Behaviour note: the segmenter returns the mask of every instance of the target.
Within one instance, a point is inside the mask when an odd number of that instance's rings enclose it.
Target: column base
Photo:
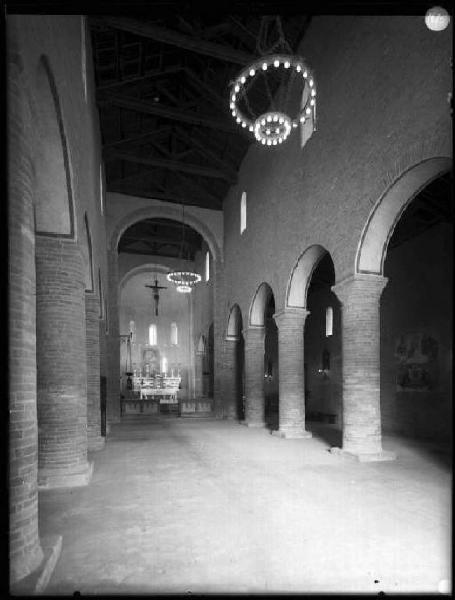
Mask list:
[[[253,428],[264,428],[266,427],[266,423],[264,422],[254,422],[242,421],[242,425],[243,424],[248,427]]]
[[[308,431],[304,430],[288,430],[282,429],[272,431],[272,435],[280,438],[291,439],[305,439],[312,438],[312,433]]]
[[[87,464],[72,472],[66,471],[62,469],[42,469],[38,471],[38,490],[40,491],[58,488],[79,487],[88,485],[93,474],[94,465],[93,461],[85,463]]]
[[[12,585],[10,589],[11,596],[28,596],[43,593],[48,584],[61,553],[62,543],[62,535],[51,535],[42,537],[40,541],[43,553],[43,559],[37,569],[24,578]]]
[[[101,436],[96,436],[89,438],[88,439],[88,451],[97,451],[103,449],[105,445],[105,437]]]
[[[370,462],[391,461],[396,460],[397,456],[395,452],[388,451],[370,452],[363,453],[361,452],[355,452],[343,450],[342,448],[337,447],[333,447],[328,451],[332,454],[344,456],[350,458],[359,462]]]

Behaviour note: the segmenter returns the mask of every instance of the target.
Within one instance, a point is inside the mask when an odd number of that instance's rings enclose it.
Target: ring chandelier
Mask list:
[[[167,274],[167,280],[171,282],[176,286],[176,290],[181,293],[190,293],[195,285],[201,281],[201,275],[194,272],[181,269],[182,270],[173,270]],[[185,237],[185,207],[182,203],[182,236],[179,254],[180,261],[183,262],[184,245]]]
[[[307,119],[312,118],[315,122],[316,100],[316,87],[313,74],[300,56],[287,54],[271,54],[255,61],[241,71],[230,87],[230,100],[229,104],[232,115],[240,126],[252,133],[257,141],[264,145],[273,146],[280,144],[287,139],[293,129],[297,128],[299,123],[303,125]],[[244,98],[249,109],[248,94],[248,88],[259,75],[267,76],[267,71],[282,69],[283,74],[287,72],[294,76],[300,77],[303,84],[302,96],[305,100],[298,113],[293,117],[288,115],[285,108],[274,110],[270,110],[255,117],[249,118],[239,109],[239,102]]]
[[[175,285],[178,292],[183,293],[190,293],[192,289],[197,283],[201,281],[201,276],[197,273],[185,271],[174,271],[167,274],[167,279]]]

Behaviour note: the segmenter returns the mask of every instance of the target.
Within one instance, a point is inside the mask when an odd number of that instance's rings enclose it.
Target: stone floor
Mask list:
[[[233,422],[174,418],[131,417],[112,427],[106,447],[92,456],[96,467],[89,487],[40,492],[40,535],[63,534],[63,549],[45,594],[120,594],[204,592],[448,592],[451,569],[451,469],[448,456],[434,446],[413,444],[396,438],[384,438],[384,448],[398,453],[396,462],[360,463],[327,452],[340,433],[332,428],[314,424],[313,439],[287,440],[271,436],[268,430],[250,429]]]

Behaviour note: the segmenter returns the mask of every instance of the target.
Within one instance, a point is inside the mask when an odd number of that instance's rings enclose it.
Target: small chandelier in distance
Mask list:
[[[201,281],[201,276],[197,273],[186,271],[173,271],[169,273],[168,272],[167,277],[168,281],[174,283],[178,292],[183,293],[190,293],[192,289],[197,283]]]
[[[167,280],[171,282],[176,286],[176,290],[181,293],[190,293],[196,284],[201,281],[201,276],[194,272],[181,269],[182,270],[173,270],[167,274]],[[184,206],[182,203],[182,238],[179,256],[183,263],[183,252],[185,231],[184,214]]]

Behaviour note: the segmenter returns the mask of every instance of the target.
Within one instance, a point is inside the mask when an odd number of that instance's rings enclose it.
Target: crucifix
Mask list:
[[[160,288],[161,289],[167,289],[167,286],[160,286],[159,287],[157,278],[155,278],[155,282],[154,285],[149,285],[145,284],[145,287],[150,287],[153,291],[153,298],[155,302],[155,315],[158,316],[159,293]]]

